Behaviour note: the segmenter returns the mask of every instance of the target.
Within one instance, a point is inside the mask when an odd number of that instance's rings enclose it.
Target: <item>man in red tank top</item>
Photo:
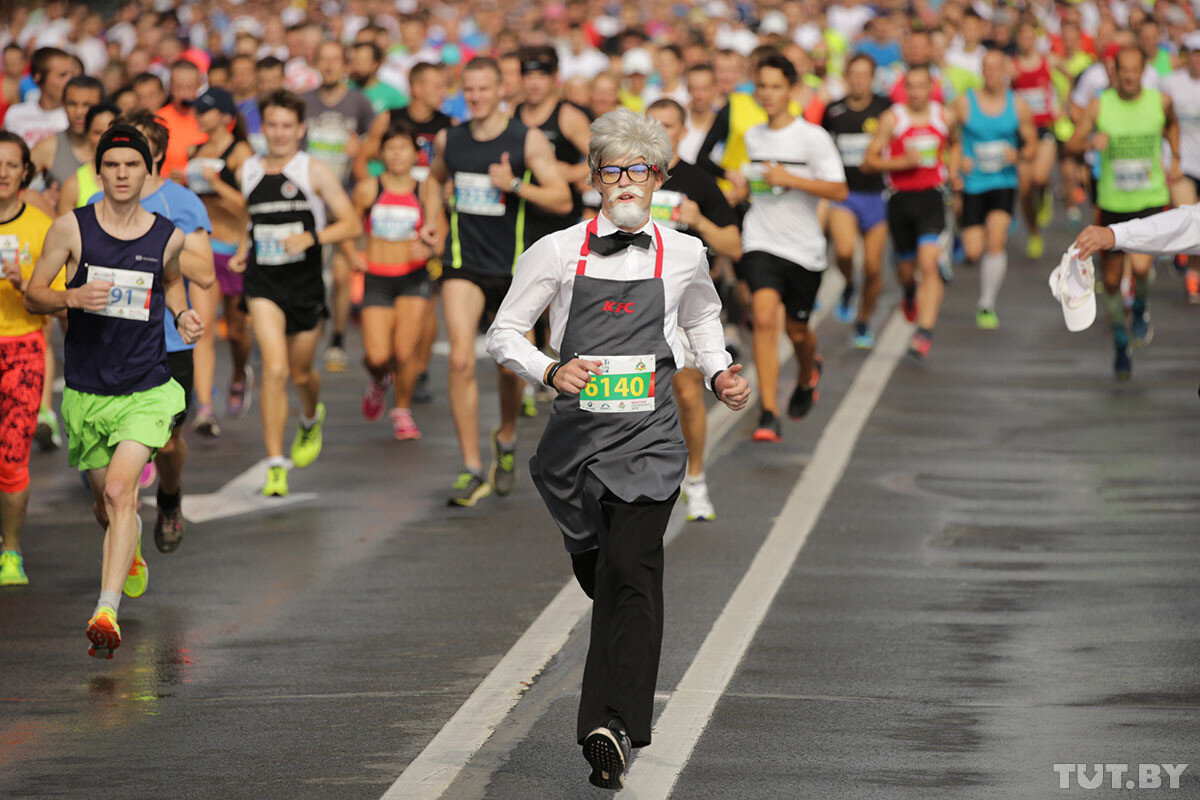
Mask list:
[[[1052,215],[1052,195],[1047,189],[1058,149],[1053,127],[1059,114],[1058,102],[1048,59],[1037,51],[1039,30],[1033,21],[1022,21],[1016,31],[1017,54],[1014,58],[1015,71],[1012,87],[1030,108],[1037,131],[1038,141],[1033,159],[1019,164],[1019,190],[1021,210],[1029,232],[1026,255],[1035,260],[1041,257],[1044,249],[1041,229],[1050,223]]]
[[[943,190],[947,177],[947,160],[957,158],[950,148],[956,127],[952,112],[931,99],[933,84],[928,67],[912,66],[905,77],[906,103],[898,103],[881,116],[878,129],[869,147],[862,168],[866,172],[884,172],[892,194],[888,202],[888,222],[896,253],[898,277],[904,288],[903,310],[907,319],[919,322],[908,352],[916,358],[923,358],[928,354],[944,291],[943,281],[938,265],[940,250],[938,240],[945,224],[945,204]],[[950,164],[951,171],[957,172],[957,164]]]

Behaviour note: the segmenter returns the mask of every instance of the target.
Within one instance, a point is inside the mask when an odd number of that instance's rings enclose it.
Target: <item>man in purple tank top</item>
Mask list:
[[[201,318],[188,305],[179,262],[185,235],[167,219],[141,208],[140,193],[153,165],[149,145],[138,129],[116,124],[105,133],[96,149],[95,166],[105,195],[98,203],[75,210],[53,222],[26,292],[25,305],[32,313],[48,314],[66,310],[69,321],[65,345],[63,419],[69,438],[69,464],[86,472],[94,494],[96,518],[105,529],[100,599],[88,624],[89,655],[109,659],[122,640],[116,618],[122,593],[137,598],[147,589],[148,573],[140,548],[141,523],[137,515],[138,476],[155,451],[168,441],[173,417],[184,407],[184,391],[170,376],[163,333],[164,314],[170,313],[184,342],[193,344],[203,332]],[[50,289],[50,282],[65,265],[66,290]]]

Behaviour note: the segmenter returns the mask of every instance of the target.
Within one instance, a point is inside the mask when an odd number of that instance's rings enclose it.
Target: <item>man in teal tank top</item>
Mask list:
[[[1116,85],[1091,101],[1068,144],[1068,150],[1080,154],[1091,148],[1100,153],[1101,170],[1096,189],[1100,227],[1157,214],[1169,203],[1168,183],[1181,179],[1178,126],[1170,98],[1153,89],[1143,89],[1141,83],[1146,58],[1139,49],[1131,47],[1119,51],[1116,62]],[[1103,301],[1112,329],[1115,353],[1114,370],[1118,380],[1129,380],[1132,368],[1129,347],[1147,345],[1153,337],[1147,298],[1153,256],[1129,254],[1135,292],[1130,325],[1126,328],[1126,310],[1120,287],[1126,254],[1116,249],[1103,255],[1101,266],[1104,290]],[[1165,137],[1173,154],[1169,172],[1163,168],[1162,142]]]

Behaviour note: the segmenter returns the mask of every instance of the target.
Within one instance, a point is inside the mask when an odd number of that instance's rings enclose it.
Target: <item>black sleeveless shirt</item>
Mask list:
[[[549,213],[534,205],[529,206],[525,231],[525,246],[528,247],[547,234],[575,225],[581,219],[583,207],[582,194],[571,184],[572,208],[570,213],[563,215]],[[560,125],[560,115],[564,105],[572,105],[561,99],[548,118],[539,128],[546,136],[554,150],[556,161],[576,165],[584,156],[562,132]],[[526,104],[522,103],[517,108],[517,115],[519,119]]]

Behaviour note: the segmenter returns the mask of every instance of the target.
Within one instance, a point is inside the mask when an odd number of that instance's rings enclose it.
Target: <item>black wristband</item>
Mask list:
[[[716,388],[715,382],[720,375],[727,370],[722,369],[712,375],[709,380],[710,388],[717,399],[720,400],[721,398],[720,394]]]
[[[558,362],[551,366],[546,376],[545,385],[553,390],[554,387],[554,379],[559,369],[563,366],[563,362]]]
[[[189,310],[187,307],[175,314],[174,321],[175,326],[178,330],[179,323],[179,319],[182,315],[184,313]]]

